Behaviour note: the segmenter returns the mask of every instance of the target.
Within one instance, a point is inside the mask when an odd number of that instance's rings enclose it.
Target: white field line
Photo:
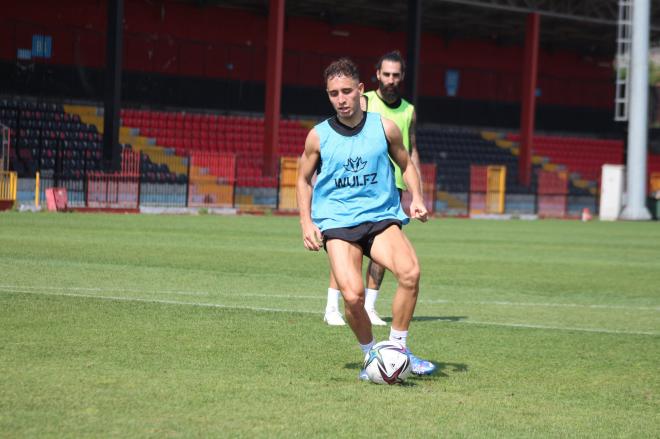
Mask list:
[[[299,310],[294,310],[279,308],[261,307],[234,305],[229,305],[214,303],[194,302],[180,301],[161,299],[137,297],[115,296],[110,296],[90,294],[72,293],[61,292],[49,293],[16,289],[14,290],[4,289],[4,292],[13,292],[17,293],[47,296],[72,297],[79,298],[87,298],[112,301],[138,302],[160,304],[205,307],[210,308],[233,309],[268,312],[296,313],[309,314],[319,314],[319,312]]]
[[[0,290],[9,290],[13,291],[17,289],[24,290],[69,291],[79,291],[115,293],[156,294],[200,296],[221,296],[242,297],[317,300],[325,299],[325,294],[309,295],[274,294],[252,293],[242,293],[238,294],[223,292],[188,291],[170,290],[147,291],[131,289],[113,288],[71,287],[36,286],[0,285]],[[598,309],[625,310],[660,311],[660,306],[638,306],[595,304],[555,303],[544,302],[540,303],[534,302],[488,301],[458,301],[439,299],[418,299],[418,304],[476,305],[493,306],[526,307],[532,307],[541,308],[545,307]]]
[[[15,289],[10,289],[0,285],[0,289],[9,292],[47,296],[59,296],[114,301],[136,302],[199,307],[229,309],[237,309],[261,312],[273,312],[321,315],[319,311],[300,310],[295,310],[282,308],[257,307],[251,306],[229,305],[213,303],[191,302],[137,297],[109,296],[90,294],[59,292],[51,293],[17,288]],[[529,324],[505,323],[480,321],[460,320],[451,323],[457,323],[483,325],[529,329],[538,329],[597,333],[635,335],[642,335],[659,336],[660,332],[634,331],[613,330],[600,328],[584,328]],[[446,322],[446,320],[440,318],[435,321],[442,322]]]
[[[78,287],[61,287],[39,286],[0,285],[0,290],[14,291],[17,290],[26,290],[26,292],[32,290],[71,291],[119,293],[154,294],[177,295],[200,296],[208,296],[213,295],[220,296],[243,297],[272,298],[320,300],[325,296],[320,295],[316,296],[279,294],[231,293],[215,292],[211,293],[202,291],[195,292],[191,291],[168,290],[148,291],[132,289],[114,288]]]
[[[459,321],[460,323],[471,324],[496,326],[500,326],[517,328],[534,329],[560,330],[571,331],[575,331],[596,333],[617,334],[642,335],[647,335],[656,336],[660,335],[660,332],[642,331],[630,331],[614,330],[599,328],[589,328],[567,327],[560,327],[548,325],[526,324],[506,323],[482,321],[466,320],[464,321]]]
[[[418,303],[422,303],[431,304],[435,303],[440,304],[457,304],[480,305],[493,305],[500,306],[523,307],[548,307],[571,308],[607,309],[617,310],[632,310],[655,311],[660,311],[660,306],[651,306],[647,307],[643,306],[612,305],[604,304],[585,304],[563,303],[550,303],[544,302],[540,303],[534,302],[522,302],[500,301],[463,301],[459,302],[446,300],[436,300],[432,299],[424,300],[418,300]]]

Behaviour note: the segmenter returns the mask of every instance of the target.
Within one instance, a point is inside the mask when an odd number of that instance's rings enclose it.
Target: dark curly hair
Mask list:
[[[353,61],[348,58],[340,58],[329,65],[324,71],[324,79],[327,84],[328,79],[339,76],[345,76],[359,81],[359,71],[357,65]]]

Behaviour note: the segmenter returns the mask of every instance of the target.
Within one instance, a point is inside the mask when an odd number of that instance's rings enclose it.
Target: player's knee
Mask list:
[[[398,281],[400,285],[408,289],[416,290],[419,284],[420,274],[420,269],[419,265],[415,263],[410,265],[399,271],[398,276]]]
[[[344,293],[344,298],[345,306],[352,309],[356,308],[360,308],[364,307],[364,295],[359,293],[356,291],[348,291]]]

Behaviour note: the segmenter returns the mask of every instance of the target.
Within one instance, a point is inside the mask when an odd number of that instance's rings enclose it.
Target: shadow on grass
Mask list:
[[[457,363],[441,362],[432,360],[428,360],[434,363],[437,367],[436,371],[430,375],[417,375],[411,374],[409,378],[418,381],[422,381],[435,380],[441,377],[447,378],[454,374],[467,372],[469,369],[468,365],[463,363]],[[358,370],[362,367],[362,363],[350,362],[352,363],[346,363],[344,367],[345,369]],[[410,383],[411,382],[407,381],[403,384]]]
[[[420,322],[433,321],[440,321],[455,322],[465,320],[469,317],[467,316],[413,316],[412,321]],[[384,321],[391,323],[392,319],[391,317],[383,317]]]
[[[429,321],[439,321],[456,322],[466,320],[469,316],[413,316],[412,321],[422,322]]]
[[[468,365],[463,363],[450,363],[428,360],[434,363],[437,367],[436,371],[431,375],[411,375],[411,378],[418,380],[427,380],[436,378],[441,377],[448,377],[456,373],[466,373],[469,369]]]

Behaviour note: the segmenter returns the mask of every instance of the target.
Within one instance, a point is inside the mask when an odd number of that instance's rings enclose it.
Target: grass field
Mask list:
[[[321,322],[327,287],[326,254],[304,251],[296,218],[18,213],[0,213],[0,438],[138,437],[502,437],[658,438],[660,427],[660,223],[583,223],[571,221],[510,221],[438,220],[406,227],[422,262],[421,292],[408,343],[414,352],[439,364],[436,376],[409,379],[405,385],[386,387],[356,381],[361,357],[350,329],[327,327]],[[386,317],[394,288],[393,278],[387,275],[377,307]],[[377,340],[387,338],[389,328],[375,328]]]

